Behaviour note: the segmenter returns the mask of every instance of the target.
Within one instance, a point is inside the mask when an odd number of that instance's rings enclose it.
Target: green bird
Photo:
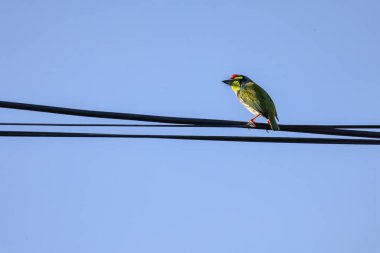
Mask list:
[[[230,86],[236,95],[238,99],[249,111],[255,115],[252,119],[249,120],[248,124],[256,127],[254,120],[260,116],[262,116],[268,119],[267,122],[270,126],[272,130],[280,130],[280,129],[276,121],[276,117],[278,121],[277,112],[273,101],[266,91],[253,81],[249,78],[243,75],[233,74],[230,79],[222,81]]]

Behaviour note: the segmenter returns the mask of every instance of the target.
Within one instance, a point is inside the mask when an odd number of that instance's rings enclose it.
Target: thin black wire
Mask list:
[[[0,126],[43,126],[76,127],[214,127],[218,128],[222,127],[237,128],[244,128],[251,129],[253,128],[247,125],[205,125],[183,124],[75,124],[53,123],[0,123]],[[352,137],[373,138],[380,139],[380,132],[362,131],[353,131],[341,129],[336,129],[324,128],[320,129],[311,127],[308,131],[308,133],[330,135],[343,136]],[[300,127],[296,126],[288,127],[290,126],[285,125],[281,127],[284,128],[283,130],[291,132],[300,132],[296,129]]]
[[[0,101],[0,107],[12,109],[16,109],[34,111],[69,115],[100,118],[119,119],[125,120],[146,121],[150,122],[193,125],[197,127],[205,126],[222,127],[232,127],[247,128],[247,122],[224,120],[191,118],[169,117],[161,116],[124,113],[109,112],[85,110],[40,105]],[[339,129],[318,125],[287,125],[279,124],[281,131],[330,135],[355,137],[374,138],[380,138],[380,132],[363,131]],[[257,123],[255,129],[266,130],[270,130],[268,124]]]
[[[362,139],[350,139],[328,138],[309,138],[275,137],[257,137],[235,136],[203,136],[181,135],[149,135],[117,134],[89,133],[80,133],[58,132],[45,132],[23,131],[0,131],[0,137],[49,137],[92,138],[129,138],[152,139],[164,139],[187,140],[219,141],[240,142],[254,142],[277,143],[291,143],[314,144],[339,144],[362,145],[380,145],[380,140]]]
[[[209,128],[215,127],[248,128],[253,128],[246,124],[244,125],[240,124],[222,125],[206,125],[184,124],[91,124],[85,123],[87,124],[71,123],[34,123],[4,122],[0,122],[0,126],[46,126],[69,127],[211,127]],[[285,125],[288,127],[293,127],[297,128],[301,127],[314,129],[313,128],[326,130],[329,129],[380,129],[380,125],[317,125],[319,126],[313,125]]]

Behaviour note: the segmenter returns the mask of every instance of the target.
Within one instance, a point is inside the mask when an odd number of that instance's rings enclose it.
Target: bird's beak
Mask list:
[[[227,79],[229,80],[223,80],[222,82],[228,85],[232,85],[230,84],[235,80],[231,79]]]

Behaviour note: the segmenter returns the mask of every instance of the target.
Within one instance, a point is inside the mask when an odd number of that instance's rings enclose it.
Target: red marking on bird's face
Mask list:
[[[232,74],[230,77],[230,79],[234,79],[237,75],[238,74]]]

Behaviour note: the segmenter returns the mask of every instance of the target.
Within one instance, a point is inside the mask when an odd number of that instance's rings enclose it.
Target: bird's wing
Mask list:
[[[240,94],[239,95],[242,100],[264,116],[268,118],[268,115],[272,113],[277,116],[275,106],[272,100],[267,92],[258,85],[252,82],[249,82],[242,86],[240,90]]]
[[[266,115],[266,109],[262,102],[263,102],[263,100],[260,95],[255,88],[253,83],[247,83],[241,87],[238,95],[241,100],[245,103],[251,107],[256,111],[263,115]]]

